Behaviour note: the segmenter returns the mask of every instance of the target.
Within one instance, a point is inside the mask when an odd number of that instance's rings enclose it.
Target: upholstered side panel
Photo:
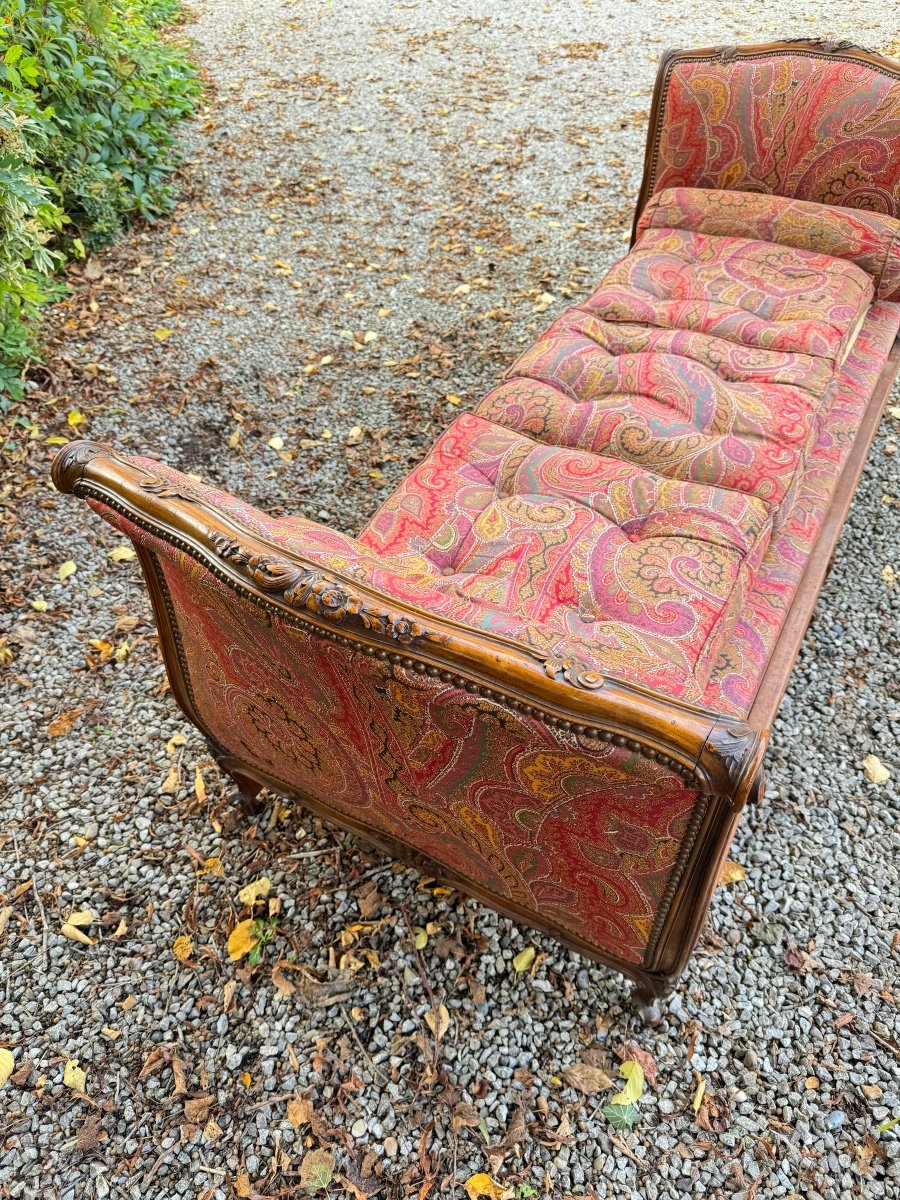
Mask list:
[[[271,609],[254,606],[205,570],[196,560],[145,532],[100,503],[91,505],[155,557],[170,597],[183,666],[198,719],[209,736],[247,765],[282,780],[285,786],[430,857],[503,902],[626,963],[640,965],[699,798],[697,787],[663,765],[626,747],[548,727],[543,722],[433,676],[417,673],[326,639]]]
[[[658,124],[651,141],[645,196],[672,187],[697,187],[772,194],[900,216],[900,80],[897,75],[849,56],[798,51],[772,51],[743,55],[676,56],[665,65]]]

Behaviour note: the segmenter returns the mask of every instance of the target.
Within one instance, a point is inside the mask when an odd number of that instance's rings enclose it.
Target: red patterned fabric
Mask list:
[[[811,251],[854,262],[874,280],[876,298],[900,300],[900,220],[878,213],[823,205],[782,197],[734,191],[707,190],[698,188],[669,188],[654,195],[642,213],[637,229],[638,237],[649,228],[683,229],[719,236],[750,238]]]
[[[803,478],[777,534],[773,537],[731,635],[722,647],[703,699],[704,705],[717,712],[743,717],[747,714],[827,512],[834,487],[849,454],[857,430],[900,327],[900,305],[881,303],[874,305],[832,390],[828,415],[821,423],[816,443],[808,457]]]
[[[817,419],[836,370],[873,296],[873,280],[854,264],[824,254],[745,239],[650,228],[582,306],[565,312],[511,368],[508,380],[488,394],[477,409],[481,416],[546,442],[575,447],[638,464],[666,476],[738,490],[780,508],[818,431]]]
[[[697,789],[670,769],[626,749],[547,727],[543,722],[442,681],[394,667],[316,637],[279,616],[246,603],[187,555],[149,535],[109,508],[94,501],[96,511],[158,557],[171,595],[196,708],[207,733],[246,763],[274,775],[288,786],[423,852],[502,899],[630,963],[640,963],[698,796]]]
[[[676,61],[668,73],[661,115],[661,130],[652,165],[651,193],[672,187],[693,187],[773,194],[900,217],[900,80],[894,75],[837,55],[798,53],[761,54],[746,58]]]
[[[616,459],[541,444],[473,415],[462,415],[373,518],[359,540],[381,556],[422,553],[456,591],[550,628],[591,640],[625,625],[645,647],[702,685],[768,541],[771,521],[767,504],[720,488],[675,481]]]

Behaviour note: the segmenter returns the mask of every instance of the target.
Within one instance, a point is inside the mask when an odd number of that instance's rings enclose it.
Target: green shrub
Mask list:
[[[60,292],[51,275],[64,259],[108,243],[134,218],[154,219],[171,208],[174,197],[173,174],[179,162],[173,125],[191,112],[199,89],[197,78],[181,49],[161,37],[157,26],[179,14],[176,0],[41,0],[0,0],[0,301],[0,391],[21,396],[21,366],[35,351],[33,326],[39,306]]]

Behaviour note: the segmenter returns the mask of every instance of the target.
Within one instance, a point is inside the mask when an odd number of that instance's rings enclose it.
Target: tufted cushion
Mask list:
[[[679,187],[666,189],[653,196],[641,216],[637,230],[639,235],[649,228],[684,229],[713,235],[759,239],[852,261],[873,278],[876,299],[900,299],[900,220],[884,214],[769,195],[713,189]]]
[[[719,488],[671,480],[635,465],[584,452],[544,445],[471,414],[461,416],[370,521],[358,540],[381,556],[422,555],[439,570],[445,587],[551,629],[590,640],[621,625],[666,646],[700,686],[706,680],[718,646],[746,590],[747,582],[765,550],[770,530],[769,508],[758,500]]]
[[[476,410],[486,418],[544,441],[610,455],[671,477],[733,489],[766,500],[778,514],[795,483],[806,451],[815,439],[831,382],[873,297],[873,279],[853,263],[822,253],[750,239],[711,235],[684,229],[649,228],[582,306],[565,312],[513,366],[506,381],[489,393]]]

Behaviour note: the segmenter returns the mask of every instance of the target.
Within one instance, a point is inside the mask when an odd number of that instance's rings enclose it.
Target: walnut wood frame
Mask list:
[[[556,927],[404,844],[315,798],[299,794],[298,799],[323,817],[524,923],[546,931],[585,956],[614,967],[637,981],[636,997],[649,1019],[659,1019],[658,1000],[674,986],[694,947],[741,810],[763,787],[762,761],[771,726],[827,570],[900,359],[900,339],[882,371],[746,723],[591,672],[575,659],[548,658],[519,642],[424,611],[350,577],[326,571],[300,553],[286,551],[218,508],[188,478],[178,483],[93,441],[72,443],[61,450],[53,464],[52,477],[59,491],[100,501],[152,535],[183,551],[250,603],[272,610],[310,632],[382,661],[386,671],[432,674],[575,734],[587,747],[599,740],[626,746],[676,771],[697,787],[698,802],[640,966],[587,944],[576,931]],[[879,56],[840,43],[829,49],[818,43],[773,42],[762,46],[667,53],[661,63],[651,115],[644,177],[635,219],[653,190],[654,148],[664,111],[664,89],[672,63],[684,58],[745,57],[775,52],[849,56],[898,74],[898,68]],[[175,611],[154,553],[139,547],[173,694],[189,720],[209,737],[194,700]],[[210,740],[220,765],[249,797],[263,787],[298,796],[286,781],[250,765]]]

